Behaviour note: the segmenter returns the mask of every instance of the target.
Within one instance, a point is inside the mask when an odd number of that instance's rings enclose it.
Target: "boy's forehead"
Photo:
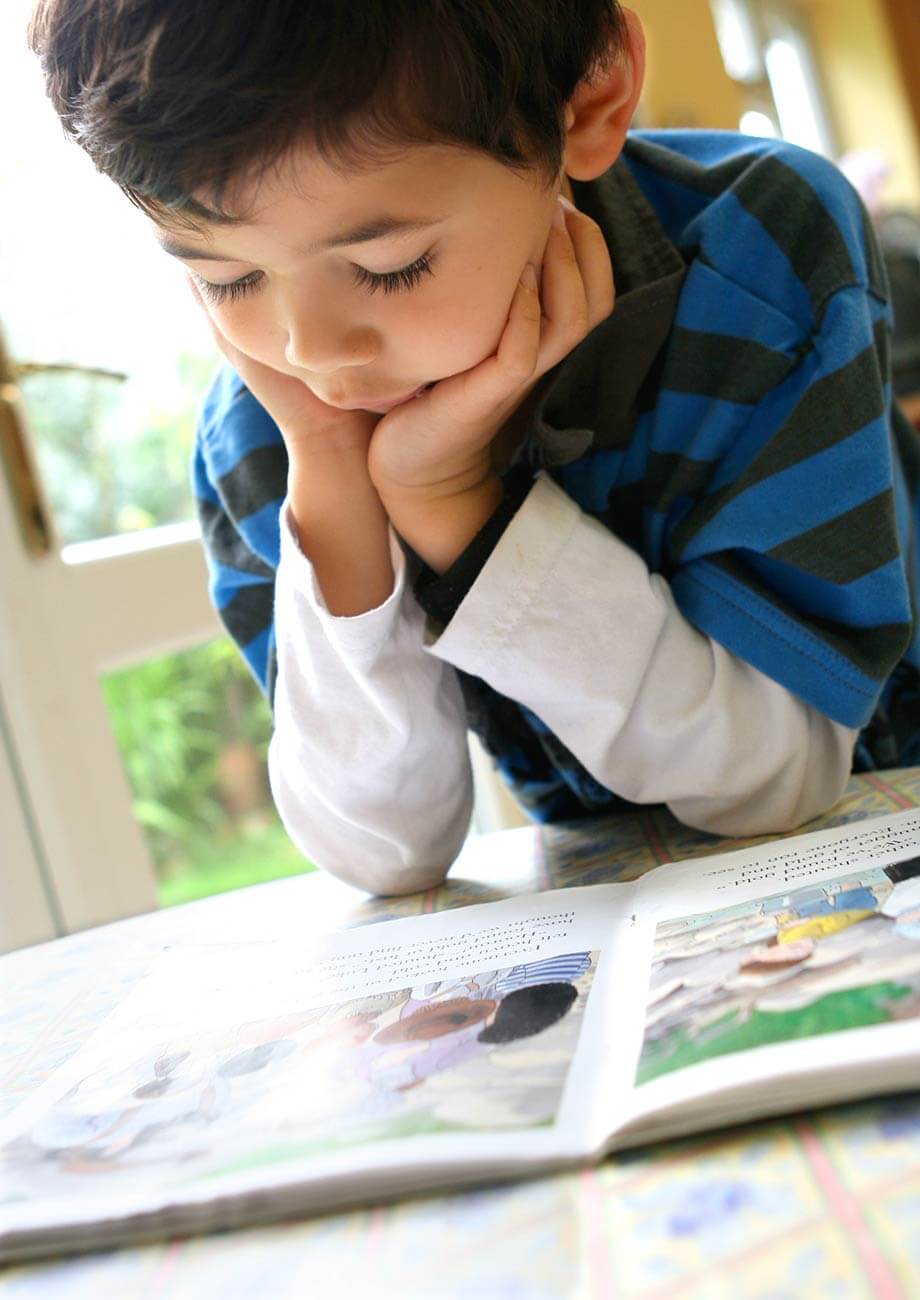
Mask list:
[[[307,254],[433,228],[468,203],[486,197],[491,167],[504,174],[491,183],[508,183],[509,173],[485,155],[439,146],[422,145],[409,147],[376,168],[334,169],[303,148],[259,175],[242,176],[218,195],[203,189],[193,196],[207,211],[224,211],[231,220],[196,218],[191,228],[183,221],[154,223],[156,238],[166,250],[177,256],[221,259],[222,255],[209,250],[235,244],[241,235],[269,236],[286,231],[299,250]]]
[[[458,158],[458,150],[434,145],[415,145],[393,152],[370,165],[333,166],[304,145],[291,150],[269,168],[246,172],[231,180],[220,195],[203,193],[195,196],[207,207],[218,197],[218,207],[235,215],[245,224],[258,225],[275,208],[293,203],[320,213],[338,214],[349,220],[367,220],[371,211],[394,203],[417,203],[457,186],[458,168],[477,170],[477,161],[474,157]]]

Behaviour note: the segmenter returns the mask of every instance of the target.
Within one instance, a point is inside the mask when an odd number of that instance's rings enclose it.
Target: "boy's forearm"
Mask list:
[[[335,616],[354,616],[380,606],[392,592],[394,577],[390,555],[387,515],[367,472],[366,455],[343,456],[291,459],[288,478],[288,504],[301,549],[312,564],[328,611]]]

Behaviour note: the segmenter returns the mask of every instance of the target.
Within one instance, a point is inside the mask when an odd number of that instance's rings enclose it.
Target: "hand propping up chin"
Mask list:
[[[343,410],[329,405],[318,398],[302,380],[257,360],[231,343],[219,329],[191,276],[188,283],[203,312],[216,345],[259,403],[271,416],[282,434],[292,467],[298,463],[333,456],[360,454],[364,469],[371,436],[381,417],[375,413],[363,410]]]
[[[469,370],[440,381],[423,394],[399,406],[382,417],[371,439],[369,462],[371,477],[391,514],[474,491],[492,477],[491,443],[541,377],[575,348],[591,330],[612,312],[615,297],[612,267],[603,233],[595,222],[562,198],[544,249],[540,290],[533,265],[529,263],[515,292],[497,351]]]

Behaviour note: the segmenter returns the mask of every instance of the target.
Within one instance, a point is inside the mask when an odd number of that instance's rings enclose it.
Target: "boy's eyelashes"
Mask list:
[[[409,290],[415,287],[425,275],[433,274],[432,267],[434,256],[430,251],[408,266],[394,272],[386,273],[373,273],[359,266],[353,266],[354,282],[365,289],[372,294],[379,288],[383,288],[384,294]]]
[[[229,283],[215,283],[207,280],[195,273],[192,276],[196,284],[203,294],[207,301],[215,305],[235,301],[256,287],[264,277],[262,272],[256,271]]]
[[[433,274],[432,266],[435,259],[430,251],[411,264],[394,272],[375,273],[359,266],[353,266],[353,282],[371,294],[382,288],[385,294],[407,291],[417,286],[424,276]],[[193,278],[207,300],[214,305],[235,301],[256,289],[266,279],[262,271],[255,271],[227,284],[211,282],[193,272]]]

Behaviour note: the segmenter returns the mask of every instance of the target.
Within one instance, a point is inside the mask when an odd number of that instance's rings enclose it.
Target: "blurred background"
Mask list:
[[[114,917],[310,868],[286,839],[271,804],[264,763],[271,722],[264,700],[210,611],[187,478],[196,408],[217,359],[178,270],[155,247],[143,220],[62,136],[23,38],[30,0],[5,0],[0,11],[0,106],[5,138],[0,160],[0,323],[19,400],[8,386],[4,445],[9,492],[0,492],[0,832],[6,875],[3,943],[14,946]],[[636,126],[718,128],[789,139],[836,161],[860,191],[884,241],[898,317],[895,382],[903,402],[920,416],[920,12],[916,0],[636,0],[648,39],[648,74]],[[122,864],[116,881],[101,859]]]

